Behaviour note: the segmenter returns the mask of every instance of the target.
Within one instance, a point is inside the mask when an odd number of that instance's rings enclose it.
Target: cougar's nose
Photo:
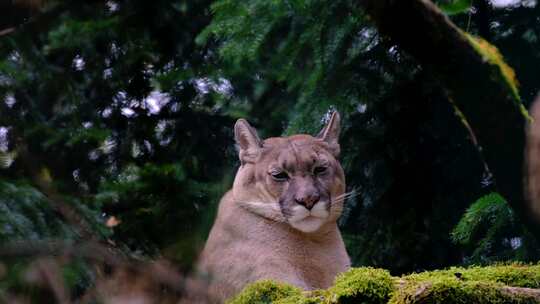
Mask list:
[[[319,194],[309,194],[311,195],[306,195],[298,197],[295,198],[296,203],[297,203],[305,207],[306,209],[311,210],[315,204],[319,201],[320,197]]]

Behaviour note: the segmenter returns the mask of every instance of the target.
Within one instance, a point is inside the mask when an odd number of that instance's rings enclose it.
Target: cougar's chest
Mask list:
[[[283,258],[290,264],[290,268],[298,278],[300,278],[309,289],[324,289],[330,287],[333,283],[337,274],[347,270],[349,267],[349,259],[345,251],[343,244],[333,244],[333,242],[323,244],[298,242],[292,252],[287,252]]]

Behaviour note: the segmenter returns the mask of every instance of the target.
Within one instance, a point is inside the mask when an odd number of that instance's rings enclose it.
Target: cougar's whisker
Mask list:
[[[344,193],[333,198],[331,204],[333,204],[344,201],[347,199],[355,197],[359,195],[359,192],[355,191],[357,190],[352,190],[352,191]]]

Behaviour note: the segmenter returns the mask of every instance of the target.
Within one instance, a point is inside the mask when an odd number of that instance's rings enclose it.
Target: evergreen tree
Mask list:
[[[230,187],[237,162],[232,140],[233,120],[244,116],[261,132],[261,137],[317,132],[330,109],[339,110],[343,116],[342,159],[349,189],[357,192],[350,200],[340,223],[354,265],[366,265],[387,268],[395,274],[459,264],[514,260],[532,261],[538,259],[538,246],[503,200],[491,200],[495,187],[467,127],[456,114],[444,82],[437,80],[434,73],[381,33],[355,0],[242,1],[234,0],[175,2],[134,0],[98,2],[50,1],[17,1],[5,7],[10,17],[0,22],[0,246],[19,241],[58,241],[71,249],[92,238],[109,245],[129,257],[173,260],[183,270],[189,269],[208,232],[220,196]],[[508,7],[496,7],[489,1],[442,1],[437,2],[465,32],[483,37],[497,46],[517,75],[522,103],[529,106],[540,87],[536,71],[540,63],[540,3],[525,0]],[[5,254],[0,269],[6,268],[7,278],[0,283],[0,290],[25,293],[28,286],[19,281],[32,260]],[[97,274],[91,264],[76,260],[62,273],[75,297],[85,294]]]

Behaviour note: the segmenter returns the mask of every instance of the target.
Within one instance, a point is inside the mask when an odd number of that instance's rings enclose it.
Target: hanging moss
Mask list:
[[[480,37],[473,36],[467,33],[462,34],[467,38],[471,45],[482,57],[488,63],[498,68],[498,73],[493,73],[493,77],[498,78],[502,78],[504,84],[508,86],[517,105],[519,106],[522,113],[528,120],[531,120],[528,112],[521,102],[521,100],[518,89],[519,85],[515,72],[504,60],[503,56],[496,47]]]
[[[485,61],[490,63],[499,67],[501,73],[514,94],[514,97],[519,100],[520,99],[518,89],[519,84],[517,80],[516,75],[514,71],[504,60],[503,56],[496,47],[488,42],[484,39],[480,37],[476,37],[469,34],[465,33],[465,38],[466,36],[476,51],[481,54]]]
[[[289,285],[267,281],[258,282],[249,286],[239,295],[230,302],[235,304],[260,303],[291,304],[314,304],[333,303],[337,304],[352,303],[378,304],[383,303],[399,304],[414,303],[484,303],[488,304],[509,303],[538,303],[540,294],[522,288],[540,288],[540,265],[509,264],[484,267],[454,267],[444,270],[438,270],[407,275],[402,277],[393,277],[385,270],[368,267],[354,268],[338,276],[333,286],[326,290],[319,290],[303,292],[296,288]]]

